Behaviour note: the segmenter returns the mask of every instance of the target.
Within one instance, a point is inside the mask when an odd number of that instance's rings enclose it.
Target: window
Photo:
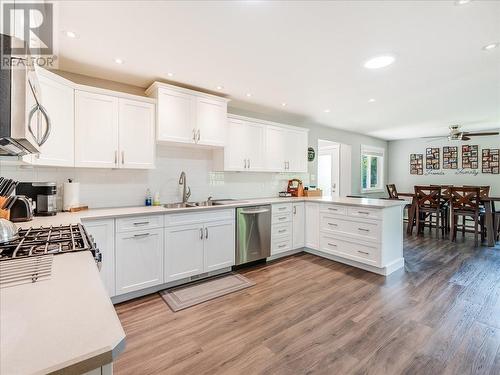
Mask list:
[[[368,192],[383,191],[383,180],[384,158],[384,149],[374,147],[361,145],[361,188],[362,192]]]

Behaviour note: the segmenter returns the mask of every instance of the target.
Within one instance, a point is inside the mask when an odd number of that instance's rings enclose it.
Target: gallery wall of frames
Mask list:
[[[424,153],[412,153],[409,157],[409,170],[411,175],[423,175],[425,171],[436,171],[441,169],[446,170],[457,170],[460,168],[463,170],[477,170],[481,173],[486,174],[500,174],[500,149],[496,148],[481,148],[477,145],[467,145],[460,146],[427,147]]]

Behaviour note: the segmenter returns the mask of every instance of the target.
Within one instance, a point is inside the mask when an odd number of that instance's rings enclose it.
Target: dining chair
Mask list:
[[[423,230],[428,219],[430,233],[432,229],[433,224],[435,224],[436,230],[436,234],[439,234],[439,229],[444,237],[444,224],[443,219],[445,214],[441,201],[441,186],[414,186],[416,209],[415,217],[416,221],[417,233],[423,233]],[[433,222],[434,214],[435,216],[435,222]]]
[[[453,187],[451,190],[451,205],[452,241],[455,241],[458,228],[458,218],[462,216],[462,231],[465,232],[466,222],[465,218],[470,217],[474,222],[474,232],[475,246],[478,246],[478,234],[481,234],[481,241],[484,241],[484,219],[481,221],[480,198],[480,187]],[[482,215],[484,216],[484,211]]]
[[[406,194],[404,193],[400,195],[397,190],[395,184],[387,184],[386,187],[389,196],[388,199],[399,200],[403,200],[403,196],[409,197],[413,195],[411,194]],[[404,206],[404,210],[407,210],[407,217],[408,219],[402,221],[405,222],[409,220],[413,220],[412,226],[412,228],[415,223],[415,218],[411,219],[411,211],[413,208],[413,203],[409,203]]]
[[[480,189],[480,224],[483,229],[484,227],[484,233],[482,233],[482,238],[483,238],[487,235],[486,231],[486,227],[484,222],[485,220],[485,208],[483,203],[481,199],[490,197],[490,186],[475,186],[465,185],[462,187],[469,188],[478,188]],[[470,221],[468,222],[474,221],[467,217],[462,218],[465,222]],[[465,234],[465,224],[462,229],[462,236],[466,235]],[[492,235],[496,236],[496,232]]]

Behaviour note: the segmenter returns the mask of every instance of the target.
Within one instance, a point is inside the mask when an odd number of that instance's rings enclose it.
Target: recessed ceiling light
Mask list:
[[[173,77],[174,75],[174,73],[170,72],[168,72],[167,75],[169,77]]]
[[[224,87],[220,85],[219,85],[215,88],[218,90],[222,90]]]
[[[114,59],[115,63],[119,64],[123,64],[123,60],[120,58],[116,58]]]
[[[70,38],[76,38],[77,36],[75,32],[71,31],[65,31],[65,35]]]
[[[368,103],[372,103],[376,101],[376,99],[372,98],[371,97],[368,101]]]
[[[395,57],[391,55],[382,55],[370,59],[368,60],[364,63],[364,67],[368,69],[378,69],[383,68],[390,65],[395,61]]]
[[[469,3],[473,0],[456,0],[455,3],[455,5],[464,5]]]
[[[246,96],[246,97],[250,97],[253,95],[251,93],[247,93]]]
[[[491,43],[483,47],[483,50],[488,51],[492,50],[498,47],[499,45],[499,43]]]
[[[286,102],[282,102],[281,105],[282,106],[284,107],[288,104]]]
[[[331,110],[329,109],[324,109],[323,112],[326,113],[330,113]]]

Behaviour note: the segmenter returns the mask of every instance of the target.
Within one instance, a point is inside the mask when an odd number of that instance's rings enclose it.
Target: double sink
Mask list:
[[[201,207],[218,206],[239,203],[246,203],[246,201],[234,200],[235,199],[230,199],[210,200],[196,202],[184,202],[172,203],[164,204],[163,207],[171,209],[176,208],[190,208]]]

